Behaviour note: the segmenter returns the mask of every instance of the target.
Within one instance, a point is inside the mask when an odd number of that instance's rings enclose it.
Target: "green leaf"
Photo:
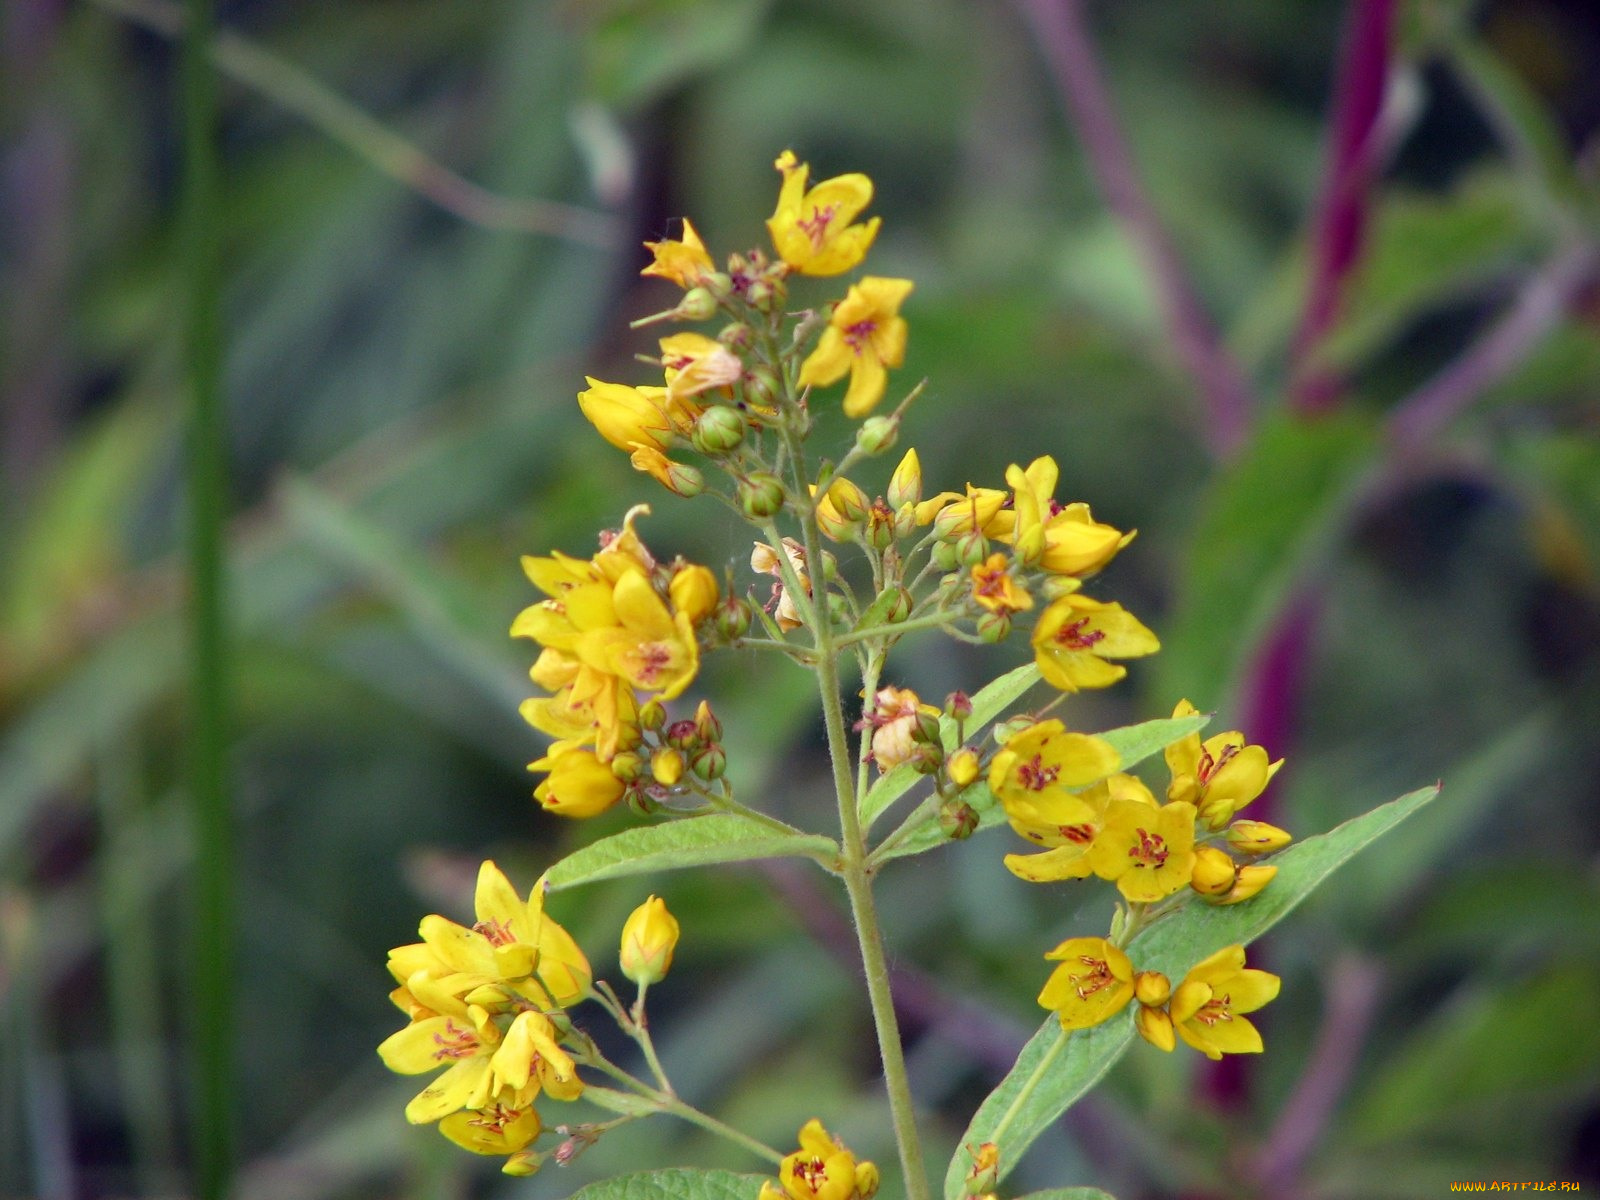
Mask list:
[[[1163,718],[1112,730],[1099,735],[1116,749],[1120,759],[1119,770],[1126,770],[1205,725],[1210,718],[1204,714],[1182,718]],[[937,814],[932,812],[912,817],[916,824],[903,839],[880,856],[877,861],[887,861],[923,852],[948,843],[949,839],[938,823]],[[977,831],[993,827],[1005,821],[1004,808],[985,784],[978,782],[965,793],[965,798],[979,816]]]
[[[1070,1187],[1029,1193],[1025,1196],[1019,1197],[1016,1200],[1115,1200],[1110,1194],[1099,1189],[1087,1187]]]
[[[1195,900],[1136,936],[1127,948],[1137,970],[1160,970],[1177,984],[1197,962],[1230,945],[1250,943],[1284,917],[1340,865],[1433,799],[1440,789],[1433,787],[1418,790],[1293,846],[1270,860],[1280,869],[1269,887],[1251,901],[1221,908]],[[1105,1075],[1135,1037],[1130,1013],[1072,1035],[1052,1015],[1022,1050],[1013,1069],[981,1105],[959,1144],[997,1143],[1002,1174],[1009,1170],[1043,1131]],[[963,1193],[966,1157],[958,1153],[946,1176],[946,1200],[957,1200]]]
[[[630,829],[586,846],[565,857],[550,870],[548,878],[551,889],[561,889],[606,879],[663,870],[776,857],[830,857],[838,854],[838,846],[826,837],[793,831],[737,814],[725,813],[669,821],[661,824]]]
[[[1220,479],[1205,502],[1182,575],[1176,612],[1163,633],[1163,651],[1157,658],[1157,694],[1192,699],[1197,707],[1227,709],[1252,650],[1285,605],[1288,593],[1308,562],[1319,554],[1334,532],[1376,444],[1371,424],[1361,419],[1329,418],[1310,423],[1281,418],[1264,424],[1251,448]]]
[[[971,699],[974,711],[964,724],[969,735],[982,729],[1002,714],[1040,679],[1037,664],[1029,663],[1004,674],[981,689]],[[921,777],[910,764],[902,764],[882,776],[865,795],[860,808],[860,819],[864,830]],[[952,718],[940,718],[941,742],[948,753],[956,748],[956,724]]]
[[[572,1194],[569,1200],[755,1200],[766,1177],[718,1170],[699,1170],[676,1168],[623,1175],[591,1184]]]

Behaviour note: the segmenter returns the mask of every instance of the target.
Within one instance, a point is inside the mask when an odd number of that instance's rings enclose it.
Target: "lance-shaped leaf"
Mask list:
[[[718,813],[631,829],[583,847],[559,861],[548,874],[550,888],[561,889],[595,881],[656,871],[777,857],[808,857],[828,860],[838,855],[838,846],[828,838],[792,830],[775,821],[770,823],[738,814]]]
[[[1217,907],[1195,900],[1136,936],[1127,949],[1136,969],[1161,971],[1176,983],[1198,962],[1231,944],[1247,945],[1284,917],[1344,862],[1433,799],[1440,789],[1436,786],[1418,790],[1293,846],[1269,860],[1280,869],[1271,884],[1254,899],[1238,905]],[[1011,1071],[982,1104],[959,1143],[964,1146],[993,1142],[999,1147],[1002,1178],[1041,1133],[1107,1073],[1135,1037],[1130,1012],[1090,1029],[1069,1034],[1052,1015],[1024,1047]],[[946,1176],[946,1200],[960,1199],[968,1163],[965,1154],[957,1154]]]
[[[591,1184],[572,1194],[569,1200],[754,1200],[765,1177],[719,1170],[700,1170],[675,1168],[624,1175]]]
[[[1158,719],[1116,729],[1097,735],[1110,743],[1119,755],[1118,770],[1124,771],[1202,727],[1209,721],[1209,715],[1201,714],[1191,717]],[[918,812],[907,820],[913,826],[880,855],[873,856],[880,862],[924,852],[947,843],[949,839],[939,825],[936,812]],[[1005,822],[1004,808],[985,784],[977,783],[962,795],[978,815],[978,831]]]
[[[971,697],[972,712],[965,722],[965,728],[969,735],[982,729],[1001,715],[1041,678],[1036,664],[1029,663],[998,677]],[[869,828],[873,821],[922,778],[908,762],[884,774],[869,790],[860,805],[860,817],[863,829]],[[945,716],[940,721],[941,742],[947,753],[956,749],[956,722]]]

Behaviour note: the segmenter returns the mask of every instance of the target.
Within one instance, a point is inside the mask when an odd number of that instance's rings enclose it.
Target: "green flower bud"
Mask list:
[[[781,511],[784,501],[784,491],[782,483],[775,475],[764,472],[756,472],[738,486],[738,496],[743,512],[750,518],[759,520],[775,516]]]
[[[939,812],[939,824],[945,835],[953,840],[962,840],[970,836],[978,828],[979,816],[975,809],[964,801],[958,799],[949,801],[941,805]]]
[[[746,435],[746,427],[742,415],[734,408],[718,405],[706,409],[697,419],[691,434],[691,443],[696,451],[709,456],[714,456],[730,453],[741,445]]]
[[[1011,632],[1011,620],[1009,614],[986,612],[976,621],[976,630],[981,640],[991,645],[1004,640]]]
[[[874,416],[866,419],[857,433],[857,445],[864,453],[875,456],[893,448],[898,438],[899,420],[891,416]]]
[[[727,641],[735,641],[747,634],[753,620],[753,611],[747,600],[729,594],[717,608],[715,616],[715,627],[720,637]]]
[[[677,319],[689,321],[706,321],[716,314],[718,307],[718,300],[706,286],[697,286],[686,292],[673,314]]]
[[[726,754],[721,744],[711,744],[700,748],[692,754],[690,761],[690,769],[698,777],[707,781],[713,781],[722,777],[726,769]]]

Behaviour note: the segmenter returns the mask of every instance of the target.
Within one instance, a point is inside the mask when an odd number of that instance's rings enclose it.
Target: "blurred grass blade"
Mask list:
[[[1218,908],[1196,900],[1136,936],[1127,949],[1137,969],[1159,971],[1177,983],[1198,962],[1229,945],[1250,943],[1282,919],[1344,862],[1439,795],[1437,786],[1417,790],[1345,823],[1326,834],[1305,839],[1270,860],[1280,869],[1271,886],[1250,902]],[[1024,1048],[1011,1072],[984,1101],[959,1143],[963,1146],[994,1142],[1000,1147],[1001,1176],[1012,1169],[1032,1142],[1102,1077],[1129,1046],[1134,1036],[1131,1014],[1125,1012],[1108,1022],[1074,1034],[1063,1030],[1052,1015]],[[954,1158],[944,1184],[946,1200],[961,1200],[968,1159],[963,1151]]]
[[[230,1189],[232,1172],[233,1036],[233,837],[225,759],[229,729],[224,533],[227,504],[225,419],[222,400],[221,233],[216,79],[207,54],[215,30],[212,0],[189,0],[180,64],[183,119],[183,171],[181,233],[186,310],[186,353],[191,410],[187,454],[192,663],[188,743],[195,844],[193,1033],[196,1092],[192,1103],[197,1192],[203,1200],[221,1200]]]
[[[514,644],[461,583],[433,567],[410,545],[302,477],[286,481],[280,492],[288,524],[357,580],[388,601],[405,616],[418,636],[495,704],[513,711],[528,694],[528,688],[514,662]]]

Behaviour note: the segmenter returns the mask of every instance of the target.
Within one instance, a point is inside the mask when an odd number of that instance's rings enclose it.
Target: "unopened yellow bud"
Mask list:
[[[669,584],[669,594],[674,609],[685,614],[692,624],[698,624],[713,612],[718,602],[718,590],[715,576],[706,566],[690,564],[680,568],[672,577]]]
[[[1191,881],[1192,888],[1202,896],[1217,897],[1226,894],[1235,884],[1237,869],[1231,857],[1225,852],[1214,846],[1201,846],[1196,849]]]
[[[514,1153],[508,1157],[501,1169],[503,1173],[509,1176],[520,1177],[531,1176],[539,1170],[547,1156],[545,1153],[528,1150],[522,1150]]]
[[[913,448],[908,450],[896,468],[889,482],[886,498],[891,509],[897,510],[907,505],[915,506],[922,498],[922,474],[918,452]]]
[[[622,972],[637,985],[644,986],[658,982],[668,973],[680,932],[679,923],[668,910],[663,900],[651,894],[627,919],[622,932],[619,956]]]
[[[1170,997],[1171,987],[1168,977],[1157,971],[1144,971],[1135,976],[1135,997],[1142,1006],[1151,1007],[1159,1007],[1165,1004]]]
[[[866,518],[870,503],[867,497],[857,485],[843,477],[833,480],[818,503],[816,514],[818,525],[822,533],[833,541],[848,541],[854,536]]]
[[[948,774],[957,787],[966,788],[979,775],[980,765],[977,753],[969,748],[963,747],[950,756],[947,763]]]
[[[1147,1042],[1166,1052],[1172,1052],[1175,1046],[1175,1030],[1171,1017],[1165,1008],[1140,1006],[1135,1013],[1135,1023],[1137,1031]]]
[[[878,1190],[880,1181],[878,1168],[871,1161],[863,1161],[856,1165],[854,1174],[856,1195],[860,1200],[872,1200]]]
[[[681,779],[685,768],[685,760],[680,750],[667,746],[659,748],[652,754],[650,766],[652,775],[656,782],[667,787],[675,786]]]
[[[1235,852],[1246,855],[1260,855],[1272,853],[1284,848],[1292,842],[1292,836],[1287,831],[1267,823],[1253,820],[1240,820],[1232,823],[1227,830],[1226,839],[1229,845]]]
[[[1278,867],[1271,865],[1253,865],[1239,868],[1235,884],[1225,895],[1218,897],[1205,897],[1209,902],[1221,905],[1233,905],[1250,899],[1258,894],[1268,885],[1278,872]]]

